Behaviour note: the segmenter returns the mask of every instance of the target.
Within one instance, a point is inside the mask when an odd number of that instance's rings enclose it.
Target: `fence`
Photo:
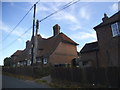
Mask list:
[[[38,78],[49,75],[51,73],[52,80],[66,80],[71,82],[75,82],[83,84],[87,84],[92,85],[92,84],[99,85],[106,85],[114,87],[116,87],[120,86],[120,68],[116,67],[100,68],[91,68],[93,67],[85,68],[73,68],[57,67],[52,67],[54,68],[47,67],[41,68],[43,67],[14,67],[16,68],[10,67],[4,67],[3,66],[2,71],[11,73],[20,75],[31,76],[35,78]]]
[[[48,67],[43,67],[45,68],[39,67],[3,67],[2,70],[4,72],[12,73],[17,75],[21,75],[30,76],[36,78],[38,78],[49,75],[50,73],[50,68]]]
[[[116,87],[120,86],[120,68],[116,67],[100,68],[91,68],[93,67],[89,68],[91,67],[87,68],[62,68],[58,67],[53,69],[52,70],[51,76],[54,81],[54,79],[61,80],[66,80],[71,82],[75,82],[87,84],[92,85],[92,84],[97,85],[105,85],[109,86]]]

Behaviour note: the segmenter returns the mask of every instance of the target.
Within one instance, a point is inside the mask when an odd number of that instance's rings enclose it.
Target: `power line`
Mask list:
[[[26,31],[13,41],[7,45],[4,49],[6,49],[15,42],[17,41],[15,40],[17,40],[27,33],[32,27],[33,26],[29,27]]]
[[[81,0],[77,0],[77,1],[74,0],[64,5],[64,7],[52,13],[44,18],[38,21],[40,22],[44,21],[44,20],[53,15],[67,8],[76,3],[80,1]],[[6,46],[8,46],[12,45],[14,42],[20,38],[21,38],[21,36],[22,36],[28,32],[28,30],[32,28],[32,26],[28,29],[20,36],[12,42],[11,43]],[[33,5],[23,18],[24,19],[29,12],[30,12],[34,5]],[[17,26],[18,24],[19,26],[20,22],[22,22],[22,19],[16,26],[15,29]],[[34,4],[38,4],[38,3],[40,0],[39,1]],[[74,1],[75,1],[76,2],[72,2]],[[15,30],[14,28],[13,30]],[[5,49],[6,49],[6,48],[5,47]]]
[[[39,0],[34,4],[38,4],[40,1],[41,0]]]
[[[24,19],[29,13],[32,9],[34,6],[34,5],[28,10],[28,11],[25,15],[24,17],[23,15],[23,17],[17,24],[8,34],[3,40],[4,41],[7,39],[11,32],[12,33],[18,26]],[[35,4],[38,4],[40,0],[38,0]]]
[[[78,0],[74,2],[73,3],[74,0],[70,2],[65,5],[64,6],[64,7],[50,14],[44,18],[38,21],[41,22],[53,15],[67,8],[76,3],[80,1],[81,0]]]
[[[72,0],[72,1],[68,3],[65,5],[64,6],[64,7],[70,4],[74,1],[76,0]]]
[[[3,40],[3,41],[8,38],[8,37],[10,34],[11,33],[15,30],[18,26],[24,19],[32,9],[33,7],[33,5],[30,9],[25,15],[19,22],[9,33]]]

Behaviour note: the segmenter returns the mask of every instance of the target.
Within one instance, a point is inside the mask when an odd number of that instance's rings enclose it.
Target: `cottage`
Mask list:
[[[85,44],[85,46],[81,49],[80,54],[81,52],[81,58],[80,56],[81,61],[79,63],[81,67],[98,67],[98,50],[99,52],[98,46],[98,42],[94,42],[90,43]]]
[[[71,64],[73,59],[76,57],[77,57],[77,49],[76,47],[78,44],[64,34],[65,33],[60,32],[60,27],[57,23],[53,28],[53,36],[46,39],[47,38],[42,38],[41,35],[36,33],[36,36],[34,36],[35,45],[34,52],[34,62],[33,60],[34,65],[46,65],[44,66],[51,65],[60,65]],[[22,65],[31,65],[31,53],[32,55],[31,50],[33,37],[30,42],[29,39],[26,43],[26,47],[19,56],[21,58],[17,58],[13,60],[16,64],[17,66],[19,62]]]
[[[104,16],[102,19],[102,23],[101,23],[95,27],[94,28],[97,34],[97,42],[91,43],[85,45],[80,52],[81,53],[81,57],[80,61],[83,63],[85,62],[87,63],[83,66],[87,65],[88,66],[105,67],[119,67],[120,65],[120,60],[119,56],[120,50],[120,16],[119,18],[120,14],[120,11],[117,12],[117,13],[110,17],[108,17],[105,13]]]
[[[120,60],[119,56],[120,46],[120,11],[118,11],[118,12],[109,18],[106,14],[104,14],[104,18],[102,19],[103,21],[102,23],[95,27],[94,28],[97,34],[98,43],[99,47],[99,54],[98,59],[99,57],[99,63],[101,67],[118,66],[116,67],[120,66]]]
[[[13,67],[15,67],[15,63],[18,62],[18,61],[20,57],[19,56],[22,52],[22,50],[18,50],[12,55],[11,56]],[[19,66],[19,63],[18,64]]]

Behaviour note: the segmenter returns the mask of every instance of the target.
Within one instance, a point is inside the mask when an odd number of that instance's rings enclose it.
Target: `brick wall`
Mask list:
[[[81,54],[80,60],[81,59],[83,61],[89,61],[93,64],[90,66],[95,67],[96,67],[97,63],[96,61],[97,59],[97,53],[99,52],[95,51],[94,52],[90,52]]]
[[[63,64],[68,63],[66,64],[71,64],[72,58],[73,60],[76,56],[77,58],[77,50],[75,45],[65,43],[61,42],[53,53],[49,58],[49,62],[52,64]]]
[[[118,55],[118,48],[120,48],[120,46],[118,46],[118,41],[120,38],[120,37],[112,37],[112,34],[111,25],[106,25],[108,26],[104,26],[100,28],[98,28],[96,29],[98,41],[99,49],[99,57],[98,55],[100,64],[101,67],[114,66],[118,66],[118,60],[119,62]]]

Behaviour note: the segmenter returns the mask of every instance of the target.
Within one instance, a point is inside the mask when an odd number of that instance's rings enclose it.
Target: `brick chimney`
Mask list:
[[[59,34],[60,32],[60,27],[57,23],[54,27],[53,25],[53,36],[55,36]]]
[[[28,39],[26,42],[26,49],[29,45],[30,41]]]
[[[103,16],[102,20],[104,23],[108,18],[107,14],[105,13],[104,12],[104,18]]]

